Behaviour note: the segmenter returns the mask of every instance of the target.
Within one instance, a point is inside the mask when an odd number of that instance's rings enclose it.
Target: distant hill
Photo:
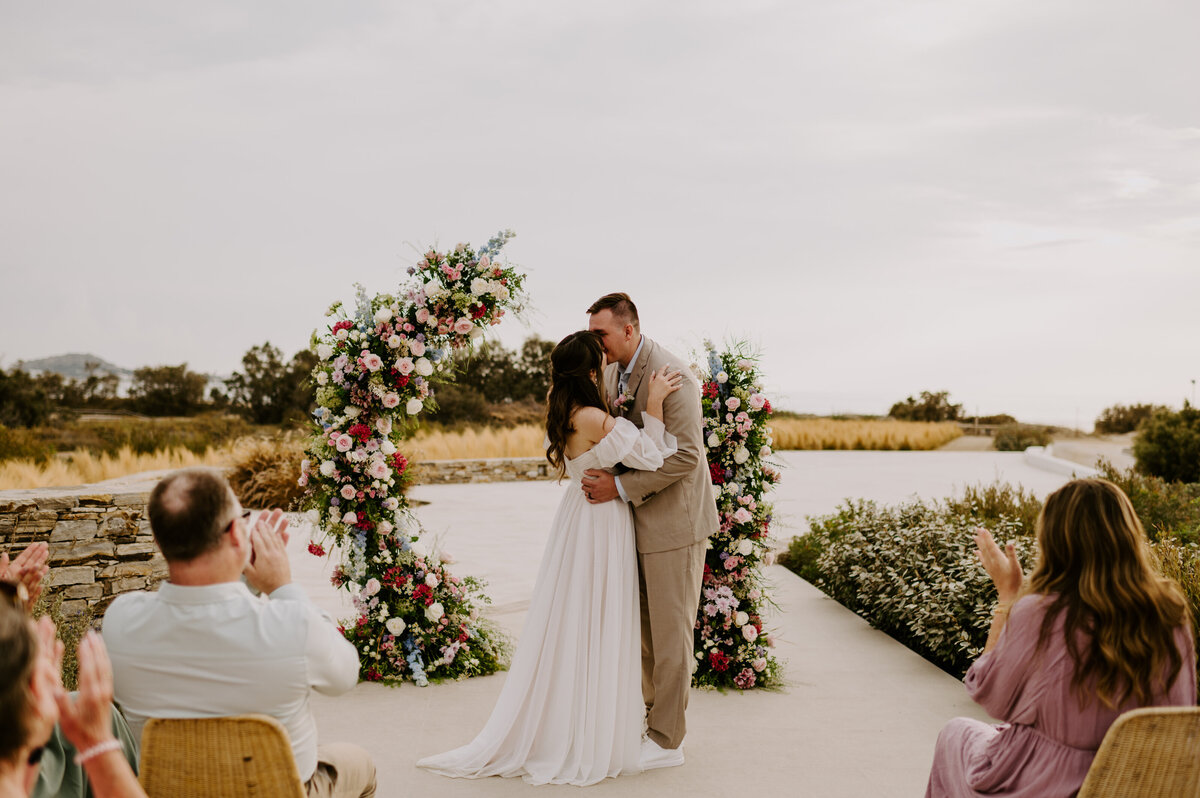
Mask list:
[[[23,369],[30,372],[51,372],[60,374],[69,379],[85,379],[88,375],[88,364],[95,364],[95,374],[111,374],[126,378],[132,377],[133,371],[112,364],[93,354],[72,353],[21,362]]]

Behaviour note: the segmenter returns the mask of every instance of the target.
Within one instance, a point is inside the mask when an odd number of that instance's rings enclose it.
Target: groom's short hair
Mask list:
[[[609,309],[615,319],[625,324],[631,324],[640,331],[640,323],[636,306],[630,297],[624,293],[610,293],[595,301],[588,309],[587,314],[593,315],[604,309]]]

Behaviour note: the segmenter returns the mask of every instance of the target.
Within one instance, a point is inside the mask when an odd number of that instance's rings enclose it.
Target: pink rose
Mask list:
[[[343,499],[350,500],[355,498],[357,492],[352,485],[347,484],[342,487],[340,493]]]
[[[753,517],[750,511],[743,507],[737,510],[732,516],[733,521],[738,524],[744,524],[750,522]]]
[[[403,375],[408,375],[413,371],[415,367],[413,359],[410,357],[403,357],[398,360],[396,366],[397,370]]]
[[[760,657],[753,660],[751,664],[755,671],[762,672],[765,668],[767,663],[765,658]]]
[[[369,474],[373,479],[382,479],[388,476],[389,469],[385,462],[377,460],[370,465]]]
[[[731,411],[737,410],[741,403],[740,399],[736,397],[729,397],[725,402],[727,409]]]
[[[379,370],[383,365],[382,360],[379,356],[371,352],[362,358],[362,364],[369,370],[373,372]]]
[[[393,408],[398,406],[400,402],[400,398],[398,394],[394,392],[386,392],[382,398],[382,403],[385,408]]]
[[[761,410],[764,406],[766,400],[760,393],[753,393],[748,399],[749,406],[754,410]]]
[[[347,434],[343,434],[337,437],[335,447],[340,452],[348,452],[353,446],[353,439]]]
[[[425,323],[429,320],[430,314],[427,308],[421,308],[417,310],[415,315],[416,321],[421,324]]]
[[[455,332],[461,335],[465,335],[470,333],[474,327],[473,322],[469,319],[464,317],[457,320],[454,324],[453,328]]]

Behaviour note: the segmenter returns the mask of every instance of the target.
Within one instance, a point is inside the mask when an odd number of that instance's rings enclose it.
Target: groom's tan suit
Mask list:
[[[625,416],[641,428],[651,372],[662,372],[667,366],[681,371],[681,388],[667,397],[664,403],[665,429],[677,438],[678,450],[656,471],[628,470],[618,476],[625,495],[633,507],[641,594],[642,676],[643,696],[648,709],[648,735],[664,749],[678,749],[686,732],[684,717],[689,695],[694,654],[693,632],[701,589],[707,537],[717,531],[719,522],[703,440],[699,385],[683,361],[644,336],[627,383],[626,394],[633,397],[615,414]],[[614,362],[604,371],[605,386],[610,404],[616,399],[622,367]]]

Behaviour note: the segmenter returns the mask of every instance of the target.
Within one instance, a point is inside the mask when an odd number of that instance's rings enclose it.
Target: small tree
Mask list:
[[[228,401],[232,407],[256,424],[277,424],[289,420],[306,418],[314,403],[314,393],[309,375],[316,364],[316,356],[308,350],[300,351],[287,363],[283,362],[281,350],[267,342],[249,349],[242,358],[243,371],[234,373],[225,383],[228,393]],[[214,399],[219,401],[225,398],[214,393]]]
[[[145,414],[155,416],[190,415],[203,407],[204,392],[208,379],[205,375],[188,370],[187,363],[174,366],[143,367],[135,370],[129,394],[135,409]]]
[[[1106,408],[1094,422],[1095,433],[1108,434],[1121,434],[1135,431],[1141,422],[1150,417],[1155,411],[1168,409],[1161,406],[1149,404],[1136,404],[1128,406],[1116,405]]]
[[[940,391],[935,393],[927,391],[922,391],[918,400],[910,396],[900,402],[895,403],[889,411],[889,416],[896,419],[903,420],[934,422],[957,420],[962,414],[962,405],[949,403],[949,391]]]
[[[1193,483],[1200,482],[1200,410],[1192,406],[1185,400],[1182,410],[1176,412],[1164,408],[1153,413],[1142,424],[1133,448],[1138,470],[1145,474],[1158,477],[1167,481]]]
[[[0,370],[0,424],[10,427],[31,427],[40,425],[47,420],[53,408],[50,398],[44,386],[27,372],[18,367],[7,371]]]

